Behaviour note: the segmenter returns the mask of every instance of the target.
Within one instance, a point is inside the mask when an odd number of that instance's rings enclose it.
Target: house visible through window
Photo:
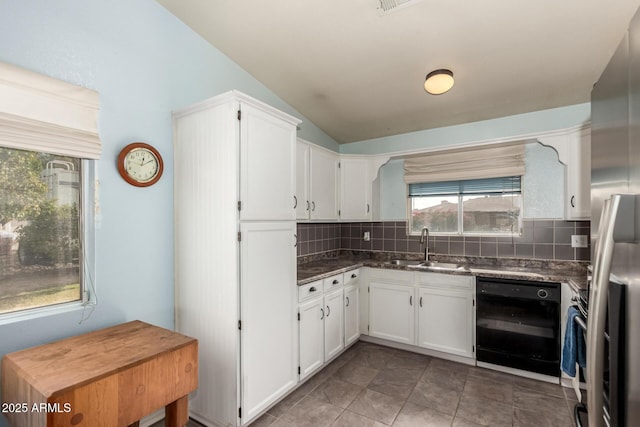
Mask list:
[[[408,194],[409,230],[410,234],[420,234],[423,227],[427,227],[431,234],[484,235],[517,235],[521,234],[522,214],[521,176],[507,177],[408,184]]]
[[[81,269],[82,263],[81,238],[81,186],[80,159],[24,150],[0,147],[0,314],[82,300]]]

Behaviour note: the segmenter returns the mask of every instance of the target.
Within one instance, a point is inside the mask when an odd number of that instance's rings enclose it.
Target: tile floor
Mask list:
[[[556,385],[381,346],[360,341],[294,391],[253,423],[250,427],[321,427],[325,426],[358,427],[382,427],[386,426],[409,427],[438,427],[442,426],[465,427],[489,426],[496,427],[573,427],[571,412],[576,401],[572,390]],[[194,427],[200,425],[192,421],[187,425]]]
[[[471,427],[479,426],[548,427],[573,427],[571,412],[576,401],[572,391],[560,386],[390,348],[360,341],[253,423],[251,427],[301,427],[342,426],[346,427],[367,426],[427,427],[436,426]]]

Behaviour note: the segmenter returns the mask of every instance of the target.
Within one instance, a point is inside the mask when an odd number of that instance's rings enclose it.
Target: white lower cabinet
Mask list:
[[[473,357],[473,296],[465,292],[426,288],[418,288],[418,346],[452,354],[469,357]]]
[[[334,358],[359,337],[359,303],[358,299],[359,289],[355,286],[358,275],[358,269],[310,283],[298,288],[299,338],[299,379],[303,380],[313,374],[327,362]],[[350,284],[345,290],[343,286],[344,281]]]
[[[348,346],[359,338],[360,334],[359,319],[359,287],[354,285],[346,287],[344,291],[344,336],[345,346]]]
[[[343,288],[324,295],[324,360],[329,360],[338,354],[343,350],[345,345],[344,340],[344,322],[343,299]]]
[[[368,274],[369,324],[368,335],[395,342],[416,346],[443,353],[469,358],[474,358],[475,334],[475,313],[474,309],[475,287],[475,278],[471,276],[454,275],[422,272],[410,273],[404,271],[382,270],[372,269]]]
[[[369,287],[369,335],[371,336],[407,344],[414,344],[414,287],[401,285],[374,282],[370,282]]]

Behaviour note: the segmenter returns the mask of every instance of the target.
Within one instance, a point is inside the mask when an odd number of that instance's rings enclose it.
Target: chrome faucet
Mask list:
[[[428,257],[429,257],[428,251],[429,249],[429,231],[427,227],[423,227],[421,231],[420,241],[421,247],[424,243],[425,261],[429,261]]]

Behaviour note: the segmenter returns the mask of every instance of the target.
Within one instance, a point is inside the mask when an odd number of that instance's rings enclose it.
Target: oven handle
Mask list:
[[[580,326],[583,331],[585,331],[587,330],[587,326],[584,320],[579,316],[575,316],[574,319],[575,322]]]

